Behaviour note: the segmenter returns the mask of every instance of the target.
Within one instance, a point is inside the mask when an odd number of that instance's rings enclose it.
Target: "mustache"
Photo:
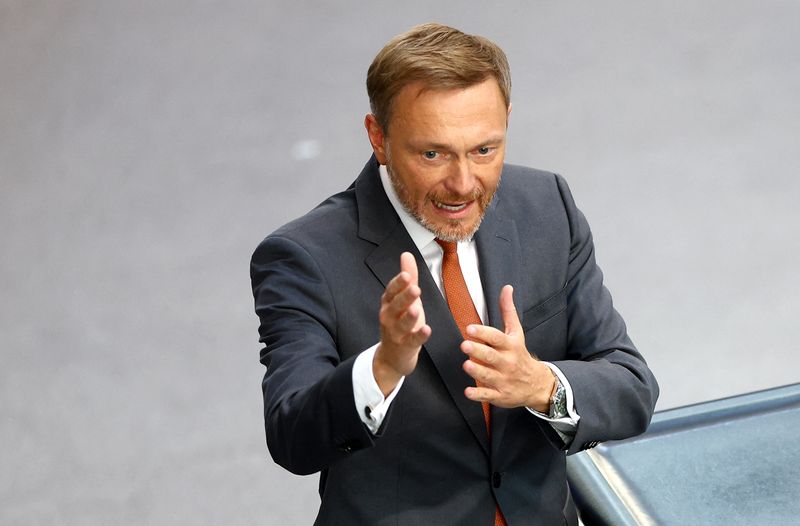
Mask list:
[[[479,187],[478,187],[466,195],[434,193],[428,196],[429,200],[444,203],[461,203],[471,201],[477,201],[482,202],[486,197],[486,191]]]

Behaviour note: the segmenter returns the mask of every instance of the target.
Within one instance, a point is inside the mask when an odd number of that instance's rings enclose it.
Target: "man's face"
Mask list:
[[[467,240],[476,232],[499,183],[504,158],[507,121],[510,109],[506,107],[499,86],[493,77],[465,89],[441,90],[423,90],[420,83],[408,85],[399,92],[393,104],[392,117],[385,135],[372,115],[368,115],[365,122],[374,151],[379,162],[386,165],[396,192],[405,209],[439,238],[450,241]]]

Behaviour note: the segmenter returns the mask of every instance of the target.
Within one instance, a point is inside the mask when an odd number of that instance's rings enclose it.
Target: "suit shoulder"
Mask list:
[[[351,188],[331,196],[303,215],[283,225],[267,236],[265,240],[274,237],[282,237],[301,242],[306,239],[317,238],[325,238],[332,235],[337,231],[355,231],[357,222],[356,204],[353,190]]]
[[[520,199],[526,200],[531,199],[537,200],[558,197],[562,192],[561,188],[567,185],[561,176],[553,172],[516,165],[506,164],[503,169],[500,187],[499,189],[504,198],[513,200]]]
[[[503,177],[523,178],[545,179],[543,180],[551,179],[557,175],[553,172],[514,164],[506,163],[503,168]]]
[[[565,217],[571,224],[574,220],[573,215],[578,211],[566,180],[558,173],[521,166],[506,164],[504,168],[496,200],[506,209],[515,210],[527,210],[529,214],[538,214],[552,218]]]

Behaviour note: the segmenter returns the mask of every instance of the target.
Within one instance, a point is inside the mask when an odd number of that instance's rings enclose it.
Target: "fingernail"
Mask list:
[[[467,334],[470,335],[475,335],[477,329],[472,325],[468,325],[466,329]]]

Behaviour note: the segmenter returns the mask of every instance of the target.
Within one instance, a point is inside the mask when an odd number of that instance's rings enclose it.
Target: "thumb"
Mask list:
[[[411,277],[411,283],[417,286],[418,282],[418,271],[415,257],[409,252],[403,252],[400,257],[400,270],[408,273]]]
[[[499,305],[504,325],[505,333],[509,334],[521,332],[521,325],[513,299],[513,287],[510,285],[505,285],[501,290],[499,301]]]

